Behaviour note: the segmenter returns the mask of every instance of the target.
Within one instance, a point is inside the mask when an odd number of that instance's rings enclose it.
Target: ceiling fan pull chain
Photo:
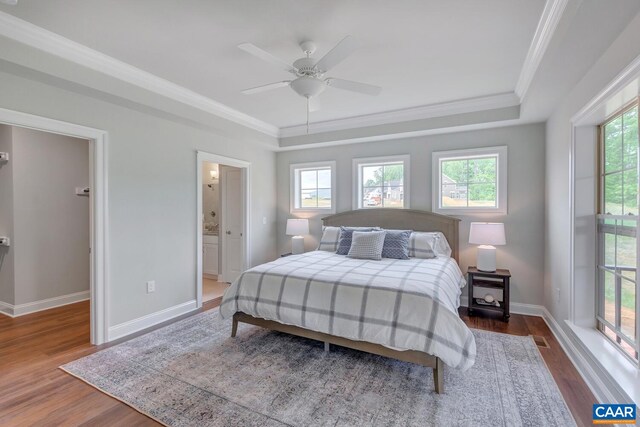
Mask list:
[[[307,97],[306,96],[307,106],[307,115],[306,126],[306,130],[307,136],[309,133],[309,108],[310,110],[309,103],[310,102],[309,99],[311,98]]]

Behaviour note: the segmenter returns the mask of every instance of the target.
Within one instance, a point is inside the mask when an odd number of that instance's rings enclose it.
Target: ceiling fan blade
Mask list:
[[[282,82],[271,83],[269,84],[256,87],[243,90],[241,92],[248,95],[262,92],[282,87],[289,86],[290,82],[291,81],[280,81]]]
[[[347,57],[357,48],[357,44],[355,38],[349,35],[343,39],[330,51],[321,58],[315,65],[315,66],[319,71],[324,72],[328,71]]]
[[[277,57],[262,49],[250,43],[244,43],[237,46],[246,52],[263,60],[272,64],[285,71],[293,73],[297,72],[296,68]]]
[[[321,105],[318,97],[317,96],[309,98],[309,111],[312,112],[318,111],[321,109]]]
[[[375,96],[381,92],[382,88],[372,85],[353,81],[335,78],[328,78],[326,81],[329,86],[345,90],[347,90],[364,94]]]

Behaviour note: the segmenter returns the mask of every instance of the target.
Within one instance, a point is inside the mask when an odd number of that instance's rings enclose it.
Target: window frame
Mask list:
[[[387,208],[390,209],[410,209],[410,155],[405,155],[395,155],[375,157],[359,158],[352,159],[352,171],[353,179],[352,183],[353,193],[352,206],[354,210],[365,209],[377,209],[386,208],[383,206],[378,207],[372,206],[362,206],[362,167],[367,166],[373,166],[403,163],[403,208]]]
[[[489,147],[432,152],[432,210],[438,213],[452,215],[481,214],[508,214],[508,146],[493,146]],[[491,157],[493,156],[497,157],[496,184],[496,207],[471,207],[467,206],[453,207],[445,207],[441,206],[442,196],[441,169],[443,161],[452,160],[465,160],[477,158]]]
[[[336,161],[321,161],[319,162],[311,162],[290,164],[290,213],[302,213],[306,212],[313,213],[330,213],[332,214],[336,212]],[[331,173],[331,207],[296,207],[296,200],[298,189],[299,191],[300,180],[299,176],[301,171],[322,170],[324,169],[329,169]]]
[[[596,306],[595,315],[596,329],[600,332],[631,362],[640,368],[640,284],[638,280],[637,269],[640,262],[640,215],[611,214],[605,212],[605,180],[606,176],[627,171],[623,161],[620,170],[606,172],[605,143],[605,127],[610,123],[634,108],[638,108],[638,113],[640,117],[640,103],[638,98],[611,114],[601,123],[597,127],[597,174],[596,247],[596,293],[595,298]],[[624,221],[635,221],[636,253],[636,268],[635,281],[624,277],[617,263],[618,256],[617,243],[618,236],[628,234],[630,230],[625,230]],[[635,337],[631,338],[622,330],[622,284],[626,280],[632,282],[635,286]],[[615,295],[614,320],[614,325],[606,319],[605,306],[605,284],[603,280],[607,272],[613,274]],[[608,233],[614,235],[614,264],[613,268],[604,264],[606,260],[604,256],[605,244],[601,236],[608,232],[600,229],[614,230]],[[638,179],[640,183],[640,141],[636,154],[636,169],[638,173]],[[635,352],[634,356],[622,347],[631,347]],[[622,231],[618,234],[618,221],[622,222]],[[614,225],[600,223],[608,220],[614,221]],[[640,140],[640,120],[638,120],[638,135]],[[623,204],[622,208],[624,211],[624,182],[623,185]],[[621,142],[624,148],[624,133]]]

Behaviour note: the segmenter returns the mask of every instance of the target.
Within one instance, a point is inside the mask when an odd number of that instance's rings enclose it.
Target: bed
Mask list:
[[[421,365],[432,368],[436,393],[443,393],[443,365],[465,370],[475,362],[475,343],[472,333],[457,314],[461,290],[465,282],[458,266],[458,219],[425,211],[390,209],[371,209],[345,212],[323,218],[324,226],[376,226],[388,229],[405,229],[442,232],[451,246],[451,257],[442,256],[432,259],[412,258],[408,260],[384,259],[380,261],[355,259],[325,251],[315,251],[287,257],[249,269],[240,276],[224,294],[220,309],[222,318],[232,318],[232,338],[236,335],[238,323],[242,322],[324,342],[326,351],[333,344]]]

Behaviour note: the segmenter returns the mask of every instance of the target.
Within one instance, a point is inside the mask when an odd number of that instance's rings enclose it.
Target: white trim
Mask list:
[[[519,98],[522,103],[541,62],[560,22],[569,0],[547,0],[523,65],[515,89],[515,93]]]
[[[364,127],[418,120],[481,111],[497,109],[516,106],[520,104],[520,100],[513,92],[505,93],[433,104],[410,108],[332,120],[322,122],[310,123],[308,133],[306,125],[302,125],[280,128],[279,136],[282,138]]]
[[[410,209],[410,155],[406,154],[403,155],[396,155],[362,158],[354,158],[352,161],[352,206],[354,210],[359,209],[377,209],[383,207],[365,207],[359,205],[362,199],[361,190],[361,185],[360,166],[365,165],[373,165],[378,164],[403,162],[403,209]]]
[[[6,315],[10,317],[14,317],[14,306],[11,304],[1,301],[0,302],[0,314],[2,314]]]
[[[507,120],[502,120],[494,122],[480,123],[440,128],[379,135],[368,136],[353,138],[332,140],[323,142],[311,143],[304,143],[293,145],[281,146],[274,151],[278,152],[304,150],[314,148],[318,148],[347,145],[390,140],[396,140],[426,136],[448,134],[478,130],[499,128],[523,125],[538,122],[528,122],[517,119],[511,119]]]
[[[196,300],[192,300],[187,302],[170,307],[141,317],[110,327],[108,333],[108,340],[111,341],[134,333],[148,328],[182,315],[192,312],[198,308]]]
[[[508,146],[495,146],[493,147],[488,147],[469,149],[463,149],[434,152],[432,154],[432,210],[438,213],[450,215],[496,214],[504,215],[508,213]],[[440,208],[442,186],[440,181],[441,171],[441,161],[459,158],[461,159],[473,157],[491,156],[492,155],[497,155],[497,184],[496,193],[497,208],[469,207],[460,207],[456,208],[450,207]]]
[[[188,89],[78,43],[9,14],[0,11],[0,35],[99,72],[206,112],[223,118],[274,137],[278,137],[278,128]]]
[[[243,253],[243,260],[242,269],[245,270],[252,265],[252,256],[250,243],[251,231],[251,163],[247,161],[219,155],[202,151],[197,151],[196,154],[196,186],[197,191],[196,230],[196,307],[201,308],[203,301],[202,297],[203,287],[203,256],[202,252],[203,242],[203,229],[202,218],[203,202],[202,187],[203,183],[202,178],[202,162],[208,162],[215,163],[242,169],[243,193],[244,206],[243,237],[242,249]],[[222,274],[218,274],[218,281],[224,280]],[[222,264],[219,268],[219,272],[222,273]]]
[[[304,163],[294,163],[290,164],[290,214],[305,213],[330,213],[332,214],[336,212],[336,163],[335,159],[330,161],[324,161]],[[310,208],[306,207],[297,208],[295,207],[296,189],[298,186],[298,178],[296,174],[296,170],[304,169],[308,170],[321,169],[325,169],[329,166],[331,173],[331,208]]]
[[[591,117],[599,109],[607,104],[609,100],[625,90],[631,83],[640,78],[640,54],[632,61],[610,82],[593,98],[586,104],[571,118],[571,122],[575,127],[590,124],[589,120],[595,120]],[[631,100],[619,99],[617,105],[607,106],[612,112],[623,106]],[[638,87],[637,85],[632,89],[635,89],[635,97],[638,97]]]
[[[0,312],[8,315],[12,317],[17,317],[53,308],[88,300],[90,299],[90,290],[70,294],[16,305],[0,302]]]
[[[108,152],[107,148],[108,138],[107,132],[101,130],[6,109],[0,108],[0,123],[80,138],[88,139],[90,143],[90,186],[92,190],[90,195],[91,203],[91,281],[90,285],[91,293],[91,343],[97,345],[106,342],[108,334],[109,316],[109,248],[108,185]]]

